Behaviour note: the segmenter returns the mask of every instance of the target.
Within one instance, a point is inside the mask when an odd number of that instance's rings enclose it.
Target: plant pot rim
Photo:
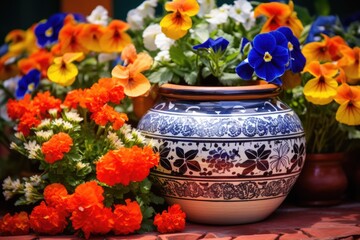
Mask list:
[[[186,85],[168,84],[169,83],[159,86],[159,93],[163,96],[170,98],[190,100],[241,100],[265,98],[271,98],[279,95],[281,88],[274,84],[269,83],[265,84],[261,84],[242,86],[192,86]]]

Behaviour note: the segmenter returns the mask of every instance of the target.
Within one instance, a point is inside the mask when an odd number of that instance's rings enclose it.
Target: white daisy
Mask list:
[[[26,181],[24,191],[25,199],[30,202],[34,201],[34,194],[36,191],[36,190],[32,184],[33,183],[27,182]]]
[[[88,166],[88,164],[86,163],[79,162],[76,164],[76,168],[78,172],[79,171],[84,168]]]
[[[6,201],[10,200],[15,194],[11,191],[5,190],[4,192],[3,190],[3,195]]]
[[[41,138],[46,141],[54,134],[52,130],[46,130],[48,131],[41,130],[40,131],[36,131],[35,133],[37,137]]]
[[[108,23],[109,18],[107,9],[100,5],[98,5],[91,13],[90,15],[86,17],[86,18],[89,23],[106,26]]]
[[[36,127],[36,129],[40,129],[45,128],[50,126],[51,122],[51,120],[49,119],[43,119],[40,124]]]
[[[118,149],[124,146],[123,142],[120,140],[116,133],[112,132],[108,132],[107,138],[109,141],[112,147],[115,147],[113,148]]]
[[[30,177],[30,182],[31,182],[33,186],[39,186],[42,180],[40,175],[34,175]]]
[[[80,122],[84,119],[81,117],[80,116],[76,110],[72,110],[68,112],[65,112],[65,115],[68,121],[73,122]]]
[[[37,152],[42,150],[41,149],[41,148],[39,144],[38,145],[36,141],[29,141],[28,143],[24,143],[24,147],[27,151],[28,149],[28,157],[31,159],[35,159],[39,158],[39,156]]]
[[[58,110],[56,109],[49,109],[48,111],[51,116],[53,117],[57,117]]]

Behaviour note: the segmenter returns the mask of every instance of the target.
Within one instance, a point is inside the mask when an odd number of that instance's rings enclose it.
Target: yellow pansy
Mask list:
[[[72,63],[73,61],[78,60],[82,60],[84,56],[85,55],[81,52],[78,52],[74,53],[65,53],[62,57],[58,57],[54,59],[54,64],[50,66],[47,72],[48,78],[52,81],[60,85],[65,86],[70,86],[75,80],[75,78],[78,74],[78,70],[75,64]]]
[[[349,125],[360,125],[360,87],[358,86],[351,86],[345,83],[343,83],[338,89],[338,93],[334,99],[336,102],[340,104],[336,114],[336,120],[342,123]]]

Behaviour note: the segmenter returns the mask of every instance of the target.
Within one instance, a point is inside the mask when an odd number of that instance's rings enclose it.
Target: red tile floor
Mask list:
[[[293,240],[302,239],[306,240],[313,239],[325,240],[336,239],[360,239],[360,201],[352,201],[343,203],[337,206],[316,208],[300,207],[294,205],[286,202],[279,208],[268,218],[260,222],[250,224],[227,226],[213,226],[188,223],[186,229],[182,233],[170,234],[160,234],[154,232],[142,235],[118,236],[103,236],[90,239],[118,240],[123,239],[146,240],[200,240],[198,239],[215,240]],[[60,236],[52,237],[44,236],[26,235],[28,236],[8,237],[0,237],[0,240],[10,239],[13,240],[31,240],[29,239],[54,240],[77,239],[76,237],[70,236]]]

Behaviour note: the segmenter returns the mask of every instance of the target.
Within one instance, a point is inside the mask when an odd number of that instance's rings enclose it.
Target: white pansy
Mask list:
[[[42,140],[46,140],[50,139],[50,137],[54,134],[52,130],[48,130],[44,131],[45,130],[39,130],[41,131],[36,131],[35,133],[37,137],[44,139]]]
[[[169,51],[167,50],[163,50],[165,51],[161,51],[155,56],[154,60],[157,62],[169,62],[171,60]]]
[[[206,21],[215,26],[226,23],[228,19],[229,15],[229,9],[232,7],[226,4],[223,4],[221,7],[211,10],[210,13],[205,15]]]
[[[80,122],[84,119],[81,117],[80,116],[76,110],[72,110],[68,112],[66,112],[64,113],[67,119],[71,122]]]
[[[86,17],[86,18],[89,23],[101,25],[106,26],[108,23],[109,18],[107,9],[100,5],[98,5],[91,13],[90,15]]]
[[[229,9],[229,17],[230,17],[236,21],[234,22],[241,23],[244,27],[247,31],[248,30],[255,24],[255,20],[253,12],[253,8],[251,4],[246,0],[238,0],[234,2],[234,6],[233,7]]]
[[[160,49],[161,51],[168,50],[169,50],[172,45],[174,44],[175,40],[169,38],[163,33],[159,33],[161,34],[156,35],[155,40],[155,44],[159,50]]]
[[[151,19],[155,17],[155,8],[157,5],[157,1],[153,0],[147,0],[143,2],[136,8],[131,10],[127,13],[127,17],[126,20],[132,30],[140,30],[144,28],[144,19],[147,18],[151,18]]]
[[[205,16],[206,14],[210,13],[210,11],[216,7],[216,1],[214,0],[198,0],[199,6],[200,4],[200,9],[197,15],[201,17]]]
[[[45,128],[50,126],[51,122],[51,120],[49,119],[43,119],[40,124],[36,127],[36,129],[40,129]]]
[[[155,40],[157,35],[162,33],[161,28],[162,27],[158,24],[151,24],[145,29],[142,36],[143,38],[144,45],[148,50],[153,51],[157,50],[158,48],[155,43]]]

